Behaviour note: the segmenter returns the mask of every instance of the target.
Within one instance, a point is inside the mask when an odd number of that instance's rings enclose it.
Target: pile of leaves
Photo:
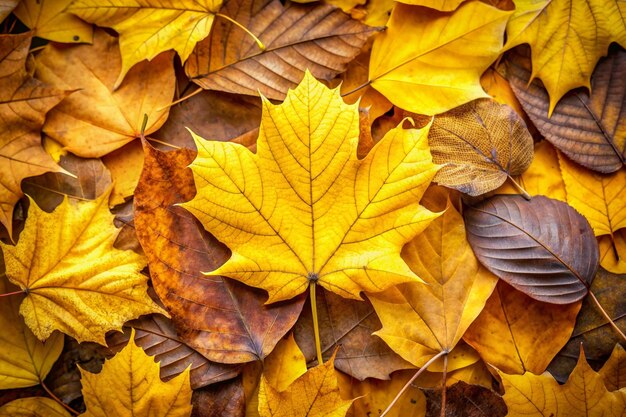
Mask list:
[[[626,3],[620,0],[402,0],[331,0],[323,1],[221,0],[5,0],[0,2],[0,207],[2,261],[0,283],[0,416],[463,416],[617,416],[626,414],[626,191]]]

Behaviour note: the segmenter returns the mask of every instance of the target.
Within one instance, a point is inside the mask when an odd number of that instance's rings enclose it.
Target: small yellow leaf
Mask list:
[[[14,11],[14,14],[28,27],[35,30],[34,36],[58,42],[67,43],[91,43],[93,39],[93,26],[80,19],[74,15],[65,11],[73,0],[23,0]]]
[[[261,417],[344,417],[353,400],[343,400],[340,395],[337,378],[335,374],[334,355],[330,360],[323,364],[310,369],[285,389],[281,391],[271,386],[264,375],[262,377],[259,392],[259,413]]]
[[[191,415],[191,400],[192,392],[189,380],[190,368],[185,369],[181,374],[167,382],[162,382],[159,377],[159,364],[154,362],[142,349],[135,344],[133,330],[128,345],[113,358],[105,362],[102,371],[98,374],[94,374],[81,370],[81,383],[83,387],[83,394],[87,410],[82,416],[87,417],[131,416],[138,417],[186,417]]]
[[[360,161],[356,155],[359,136],[359,115],[356,105],[345,105],[336,89],[331,91],[307,73],[297,89],[290,91],[283,105],[274,105],[265,99],[256,155],[238,144],[207,141],[194,135],[199,154],[191,165],[197,192],[192,201],[181,204],[199,219],[207,230],[232,250],[231,259],[209,275],[224,275],[269,291],[268,303],[289,299],[305,291],[312,281],[329,290],[347,298],[359,299],[361,291],[378,292],[398,283],[419,280],[400,257],[401,246],[422,231],[437,215],[418,204],[438,168],[432,161],[427,142],[428,129],[393,129]]]
[[[109,191],[94,201],[71,201],[67,198],[51,213],[44,212],[31,200],[30,207],[24,229],[16,246],[0,244],[5,258],[6,272],[9,280],[28,293],[20,307],[20,313],[25,319],[26,323],[39,339],[46,340],[55,329],[67,334],[80,341],[92,341],[105,344],[104,334],[110,330],[120,330],[125,321],[153,312],[168,314],[151,300],[147,293],[147,278],[140,272],[146,264],[145,258],[132,251],[118,250],[112,246],[119,231],[113,225],[113,216],[108,209]]]
[[[276,346],[270,355],[267,356],[264,361],[264,375],[268,383],[279,391],[283,391],[298,378],[307,372],[306,359],[297,344],[292,333],[287,339],[282,339]]]
[[[64,337],[61,333],[55,332],[44,342],[39,341],[28,328],[19,314],[19,306],[23,299],[24,295],[9,295],[0,301],[0,357],[0,389],[20,388],[37,385],[43,381],[57,359],[60,355],[63,348]],[[0,277],[0,293],[3,294],[19,290],[14,286],[8,283],[3,273]]]
[[[142,60],[151,60],[162,52],[172,49],[177,51],[184,64],[197,43],[209,35],[215,15],[222,5],[221,0],[90,0],[79,0],[73,2],[67,10],[87,21],[98,25],[115,29],[120,35],[120,48],[122,56],[121,72],[112,88],[117,89],[130,69]]]
[[[0,407],[0,417],[70,417],[70,414],[58,403],[50,398],[40,397],[30,397],[26,398],[21,398],[10,402]]]
[[[396,4],[385,32],[376,37],[372,50],[369,77],[371,85],[396,105],[411,112],[431,115],[441,113],[472,100],[487,96],[480,84],[480,76],[499,55],[502,47],[505,26],[511,12],[505,12],[477,1],[463,3],[454,13],[447,13],[421,7]]]

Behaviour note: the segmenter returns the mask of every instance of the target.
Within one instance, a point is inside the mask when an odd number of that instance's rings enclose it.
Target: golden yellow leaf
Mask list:
[[[40,384],[44,379],[61,353],[63,346],[64,338],[61,333],[55,332],[44,342],[39,341],[26,326],[23,319],[19,315],[19,306],[25,296],[16,294],[4,297],[0,303],[0,350],[0,389],[20,388]],[[10,285],[3,273],[0,277],[0,293],[4,294],[18,290],[15,286]]]
[[[144,152],[140,141],[133,141],[103,157],[102,160],[104,164],[110,171],[113,182],[113,188],[109,205],[114,206],[123,203],[125,199],[133,195],[138,183],[144,164]]]
[[[569,0],[514,0],[516,9],[507,26],[507,42],[504,49],[509,49],[525,43],[531,44],[532,72],[530,83],[535,77],[540,78],[548,91],[550,98],[549,115],[553,111],[557,103],[566,92],[578,87],[586,87],[590,90],[590,77],[599,58],[606,54],[610,43],[615,41],[626,47],[626,2],[619,0],[591,0],[587,1]]]
[[[550,374],[536,375],[527,371],[524,375],[510,375],[500,372],[505,391],[504,399],[507,405],[509,412],[508,416],[547,416],[562,417],[579,416],[610,417],[623,415],[626,404],[623,400],[624,392],[609,392],[604,385],[601,376],[590,368],[587,362],[581,344],[581,351],[578,362],[567,382],[562,386],[558,384]]]
[[[480,81],[483,88],[492,98],[501,104],[505,104],[513,108],[518,115],[523,118],[528,127],[530,121],[523,109],[521,104],[515,95],[508,81],[493,68],[490,68],[482,74]]]
[[[162,382],[159,377],[159,365],[140,348],[134,342],[134,329],[126,347],[110,360],[106,361],[100,373],[94,374],[81,370],[81,383],[83,387],[83,394],[87,410],[82,416],[91,417],[130,416],[137,417],[186,417],[191,415],[191,400],[192,392],[189,380],[190,368],[185,369],[181,374],[167,382]]]
[[[625,377],[626,373],[626,353],[623,346],[617,342],[611,354],[611,355],[599,372],[600,376],[602,376],[604,384],[609,391],[614,391],[626,387],[626,381]]]
[[[626,274],[626,229],[620,229],[612,234],[612,236],[607,236],[607,235],[598,237],[598,241],[600,253],[600,265],[605,269],[616,274]]]
[[[167,119],[169,111],[166,107],[171,101],[174,93],[175,79],[173,64],[173,53],[164,53],[150,62],[142,62],[129,72],[125,82],[114,92],[113,85],[120,66],[120,58],[116,39],[102,30],[94,32],[94,45],[79,45],[71,48],[49,43],[37,58],[37,77],[60,88],[76,91],[49,113],[44,126],[44,133],[62,144],[72,153],[85,157],[102,157],[140,136],[144,115],[149,117],[145,130],[146,135],[159,129]]]
[[[73,0],[23,0],[13,12],[26,26],[35,31],[33,35],[46,39],[58,42],[69,43],[91,43],[93,39],[93,26],[80,19],[74,15],[65,11]]]
[[[564,305],[550,304],[537,301],[501,281],[497,286],[482,312],[465,333],[464,340],[476,349],[485,361],[505,372],[522,374],[527,371],[538,373],[543,372],[554,357],[567,342],[573,330],[578,312],[581,307],[581,302]]]
[[[298,378],[307,372],[306,359],[297,344],[292,333],[287,339],[282,339],[276,346],[270,355],[267,356],[264,361],[264,375],[267,382],[279,391],[283,391]]]
[[[31,397],[27,398],[21,398],[10,402],[0,407],[0,417],[70,417],[70,414],[58,403],[50,398],[40,397]]]
[[[454,10],[458,8],[460,4],[466,0],[402,0],[399,2],[406,4],[418,6],[422,6],[441,11],[449,12]]]
[[[222,5],[222,0],[79,0],[73,2],[67,10],[87,21],[98,25],[115,29],[120,35],[120,49],[122,57],[121,71],[113,86],[114,91],[119,87],[130,69],[136,64],[146,59],[151,60],[162,52],[173,49],[178,53],[184,64],[197,43],[209,35],[215,15]]]
[[[119,231],[113,225],[113,215],[108,211],[109,191],[94,201],[72,201],[67,198],[51,213],[44,212],[31,200],[30,207],[24,229],[16,246],[0,244],[4,255],[7,278],[28,293],[20,307],[20,313],[29,327],[39,339],[44,340],[50,336],[54,330],[59,330],[80,341],[92,341],[105,344],[105,333],[110,330],[120,330],[125,321],[154,312],[168,314],[151,300],[147,293],[147,278],[140,272],[146,264],[145,258],[131,251],[118,250],[112,246]]]
[[[474,319],[479,315],[499,280],[478,262],[467,240],[463,218],[449,202],[443,215],[433,221],[426,230],[405,245],[401,255],[414,272],[424,280],[427,285],[420,283],[406,283],[382,293],[380,299],[375,295],[369,297],[383,325],[382,329],[375,333],[406,360],[419,367],[440,351],[452,351]],[[449,359],[449,370],[469,365],[467,356],[457,363]],[[386,301],[383,297],[392,292],[400,303]]]
[[[194,135],[199,154],[191,165],[197,190],[195,198],[182,205],[199,219],[207,230],[232,250],[232,256],[227,262],[209,275],[224,275],[269,291],[269,303],[292,298],[305,291],[312,281],[344,297],[358,299],[360,291],[377,292],[399,283],[419,280],[400,257],[401,246],[423,230],[437,215],[419,205],[420,198],[438,169],[432,162],[427,143],[428,128],[417,130],[392,129],[362,161],[355,157],[359,135],[359,117],[356,105],[345,105],[337,90],[329,90],[307,73],[297,89],[290,92],[282,105],[274,105],[263,99],[263,113],[256,154],[238,144],[207,141]]]
[[[480,84],[480,76],[498,56],[501,50],[506,22],[511,14],[480,2],[466,2],[453,13],[447,13],[421,7],[396,4],[385,32],[377,37],[372,48],[369,77],[371,85],[396,105],[411,112],[431,115],[441,113],[472,100],[487,96]]]
[[[259,390],[259,413],[261,417],[344,417],[353,400],[343,400],[340,395],[337,378],[335,374],[334,355],[331,359],[323,364],[310,369],[303,375],[297,379],[284,390],[278,390],[270,385],[263,374]]]

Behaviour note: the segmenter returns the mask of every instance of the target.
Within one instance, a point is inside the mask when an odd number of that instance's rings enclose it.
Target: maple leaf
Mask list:
[[[377,37],[372,48],[369,77],[371,85],[397,106],[415,113],[431,115],[441,113],[477,98],[487,97],[480,84],[480,76],[499,55],[502,45],[505,25],[511,13],[500,10],[480,2],[466,2],[453,13],[445,13],[421,7],[396,4],[391,16],[386,32]],[[479,51],[468,58],[468,50]]]
[[[59,403],[49,398],[41,397],[30,397],[28,398],[21,398],[10,402],[0,407],[0,417],[72,417]]]
[[[118,233],[113,224],[113,215],[109,212],[107,204],[109,196],[107,192],[94,201],[72,202],[67,197],[53,213],[43,212],[32,200],[24,228],[16,247],[0,243],[4,256],[7,278],[27,293],[20,307],[20,312],[29,327],[39,339],[44,340],[55,330],[59,330],[81,341],[92,341],[105,344],[104,336],[107,331],[120,328],[125,321],[152,312],[168,314],[152,301],[147,293],[147,278],[140,273],[146,263],[145,258],[133,252],[116,249],[112,246]]]
[[[185,369],[180,375],[167,382],[162,382],[159,378],[159,365],[146,355],[142,349],[135,344],[133,330],[128,344],[124,349],[104,364],[102,371],[98,374],[93,374],[81,370],[81,382],[83,386],[83,393],[87,411],[81,416],[90,417],[102,417],[131,415],[137,417],[186,417],[191,415],[191,397],[192,393],[189,380],[189,368]]]
[[[232,249],[232,256],[225,264],[208,274],[227,276],[269,291],[268,303],[289,299],[305,291],[311,282],[317,282],[327,289],[345,297],[359,299],[359,291],[378,292],[398,283],[419,280],[399,256],[400,248],[438,216],[419,205],[419,200],[439,167],[432,163],[427,143],[428,128],[417,130],[392,129],[362,161],[357,159],[356,152],[359,135],[359,116],[356,106],[344,104],[337,90],[329,90],[307,73],[297,89],[289,92],[284,104],[274,105],[263,98],[263,113],[256,155],[239,144],[213,142],[194,136],[198,149],[198,156],[191,165],[197,190],[196,198],[182,205],[199,219],[207,230]]]
[[[67,11],[75,14],[87,21],[102,26],[114,28],[120,35],[120,49],[122,57],[121,71],[113,85],[114,90],[119,87],[129,70],[136,64],[145,59],[151,60],[163,52],[174,48],[184,64],[197,43],[209,35],[215,15],[222,5],[222,0],[78,0],[73,2]]]
[[[32,34],[27,33],[18,35],[0,35],[0,64],[2,71],[0,78],[0,162],[4,165],[0,172],[0,223],[6,227],[10,237],[12,237],[12,217],[14,205],[24,195],[19,185],[24,178],[39,175],[49,171],[64,172],[41,147],[40,131],[44,121],[45,114],[65,97],[65,92],[46,85],[32,77],[25,67]]]
[[[15,16],[23,22],[28,27],[34,30],[34,36],[58,42],[69,43],[91,43],[93,40],[93,26],[65,11],[73,0],[23,0],[14,11]]]
[[[507,25],[507,42],[504,48],[509,49],[527,42],[531,47],[533,70],[530,81],[536,77],[542,80],[550,96],[549,115],[551,115],[557,103],[565,93],[577,87],[585,87],[591,90],[590,79],[593,69],[600,57],[606,54],[610,43],[615,41],[626,47],[626,3],[619,0],[593,0],[581,2],[574,0],[514,0],[516,8]]]

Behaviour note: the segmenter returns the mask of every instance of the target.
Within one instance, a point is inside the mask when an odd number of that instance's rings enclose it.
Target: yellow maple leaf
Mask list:
[[[159,375],[159,365],[140,348],[136,345],[133,330],[127,346],[110,360],[106,361],[100,373],[94,374],[81,370],[81,382],[83,389],[83,394],[87,410],[82,416],[89,417],[131,416],[138,417],[186,417],[191,415],[191,400],[192,392],[190,384],[190,366],[179,375],[167,382],[161,382]]]
[[[29,327],[39,339],[46,340],[55,329],[67,334],[80,341],[92,341],[105,344],[105,333],[110,330],[120,330],[125,321],[154,312],[168,314],[151,300],[147,293],[147,278],[140,272],[146,264],[145,258],[132,251],[115,249],[113,244],[119,231],[113,225],[113,215],[107,210],[110,190],[94,201],[72,201],[67,198],[51,213],[44,212],[31,200],[25,227],[16,246],[0,244],[4,255],[7,278],[25,292],[26,296],[20,307],[20,313]]]
[[[570,90],[579,87],[585,87],[591,90],[590,77],[599,58],[606,54],[610,43],[615,41],[626,47],[626,2],[619,0],[591,0],[587,1],[569,0],[514,0],[516,9],[507,26],[507,42],[504,49],[509,49],[525,43],[531,44],[532,74],[529,83],[536,77],[540,78],[548,91],[550,98],[549,114],[551,114],[561,97]]]
[[[46,39],[58,42],[69,43],[91,43],[93,39],[93,26],[87,23],[65,10],[73,0],[23,0],[14,11],[15,16],[23,22],[26,26],[35,31],[34,35]]]
[[[396,105],[411,112],[431,115],[441,113],[475,99],[488,96],[483,90],[480,83],[480,76],[498,56],[501,50],[506,22],[511,14],[480,2],[473,1],[462,4],[454,13],[447,13],[421,7],[396,4],[385,32],[377,37],[372,48],[369,77],[371,85]]]
[[[144,59],[151,60],[161,52],[172,49],[176,50],[184,64],[197,43],[209,35],[215,15],[222,4],[221,0],[79,0],[73,2],[67,10],[87,21],[102,26],[114,28],[120,35],[120,48],[122,56],[122,65],[121,72],[114,85],[114,90],[119,87],[127,72],[136,64]]]
[[[232,250],[232,256],[227,262],[209,275],[224,275],[269,291],[269,303],[292,298],[305,291],[311,282],[317,282],[327,289],[345,297],[359,299],[361,291],[378,292],[398,283],[419,280],[400,257],[401,247],[426,227],[437,215],[419,205],[419,200],[438,169],[432,162],[427,141],[428,128],[417,130],[392,129],[362,161],[356,155],[359,133],[359,117],[356,105],[345,105],[336,89],[331,91],[307,73],[297,89],[289,92],[284,104],[274,105],[263,98],[263,113],[256,154],[238,144],[208,141],[194,135],[199,154],[191,165],[198,194],[183,206],[198,218],[207,230]]]

